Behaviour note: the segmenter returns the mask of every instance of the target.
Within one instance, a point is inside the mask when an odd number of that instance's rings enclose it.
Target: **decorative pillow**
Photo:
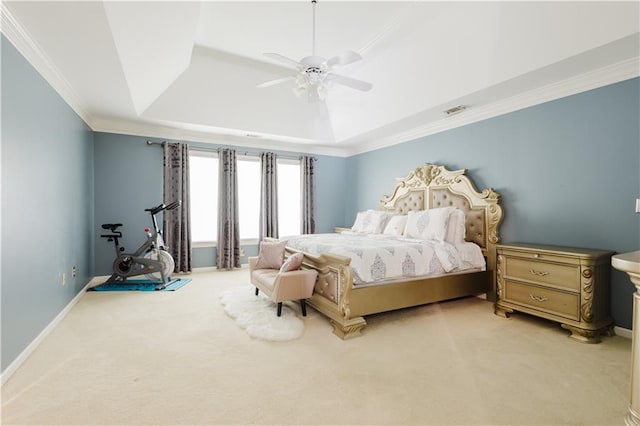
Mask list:
[[[363,232],[363,231],[365,224],[365,219],[369,220],[368,219],[368,217],[367,212],[358,212],[356,216],[356,218],[354,224],[351,229],[354,232]]]
[[[284,254],[287,241],[262,241],[260,242],[258,259],[256,263],[255,269],[280,269],[284,260]]]
[[[407,221],[403,235],[408,238],[421,238],[422,232],[426,226],[421,224],[426,220],[428,223],[428,211],[409,211],[407,215]]]
[[[372,209],[370,215],[371,219],[369,223],[364,232],[374,234],[381,234],[384,229],[388,219],[391,215],[389,213],[382,211],[374,211]]]
[[[407,215],[396,215],[391,217],[390,217],[384,229],[383,234],[388,235],[403,236],[407,221]]]
[[[466,232],[466,218],[465,213],[461,210],[456,208],[449,217],[449,222],[447,227],[447,231],[445,237],[445,241],[454,244],[459,244],[465,242]]]
[[[453,207],[446,207],[419,211],[410,211],[407,216],[407,222],[404,235],[409,238],[426,239],[431,239],[443,242],[446,234],[449,217],[454,209]]]
[[[357,213],[356,220],[351,230],[355,232],[378,234],[382,233],[389,214],[383,211],[374,211],[376,210],[369,210]]]
[[[295,253],[290,256],[287,259],[282,265],[279,272],[286,272],[298,270],[302,264],[304,257],[303,253]]]

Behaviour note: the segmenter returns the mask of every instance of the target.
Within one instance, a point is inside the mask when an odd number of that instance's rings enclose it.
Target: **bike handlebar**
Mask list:
[[[181,204],[181,200],[176,200],[165,207],[166,210],[172,210],[180,206]]]
[[[145,211],[149,212],[153,215],[154,215],[164,210],[171,210],[181,205],[181,200],[177,200],[167,205],[163,203],[155,207],[149,208],[150,209],[145,209]]]

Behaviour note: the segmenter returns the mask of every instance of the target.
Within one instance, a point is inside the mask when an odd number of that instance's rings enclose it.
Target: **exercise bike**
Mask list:
[[[166,249],[155,215],[165,210],[173,210],[181,204],[180,199],[168,205],[163,204],[144,210],[150,213],[152,222],[153,228],[146,228],[147,240],[133,253],[124,253],[125,248],[121,246],[119,241],[123,233],[117,229],[123,225],[119,223],[112,223],[102,224],[102,229],[110,231],[110,234],[99,235],[104,238],[110,242],[114,242],[117,257],[113,263],[113,273],[105,283],[126,283],[129,277],[140,275],[144,275],[149,279],[158,283],[155,290],[163,290],[169,283],[171,274],[175,266],[174,260]]]

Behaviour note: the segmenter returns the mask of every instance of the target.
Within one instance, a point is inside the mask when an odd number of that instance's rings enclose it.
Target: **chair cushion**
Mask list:
[[[264,291],[270,296],[274,288],[275,280],[279,271],[272,269],[259,269],[255,270],[251,273],[252,283],[260,288]]]
[[[280,269],[284,260],[284,254],[287,241],[277,241],[273,242],[269,241],[261,241],[260,243],[258,259],[254,269]]]
[[[282,265],[279,272],[287,272],[291,271],[298,270],[302,264],[304,257],[303,253],[295,253],[290,256]]]

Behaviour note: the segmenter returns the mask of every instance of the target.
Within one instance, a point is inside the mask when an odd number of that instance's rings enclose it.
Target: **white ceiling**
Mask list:
[[[316,54],[327,58],[348,49],[358,51],[365,59],[339,69],[341,74],[373,83],[372,91],[361,92],[341,86],[331,87],[326,102],[310,103],[293,95],[290,83],[259,89],[255,85],[292,72],[262,54],[271,51],[298,60],[312,53],[312,4],[307,0],[283,2],[227,2],[107,1],[101,2],[3,1],[2,31],[94,130],[156,137],[343,155],[363,152],[640,75],[639,2],[442,2],[360,1],[350,2],[319,0],[316,7]],[[459,104],[468,109],[448,118],[444,111]]]

